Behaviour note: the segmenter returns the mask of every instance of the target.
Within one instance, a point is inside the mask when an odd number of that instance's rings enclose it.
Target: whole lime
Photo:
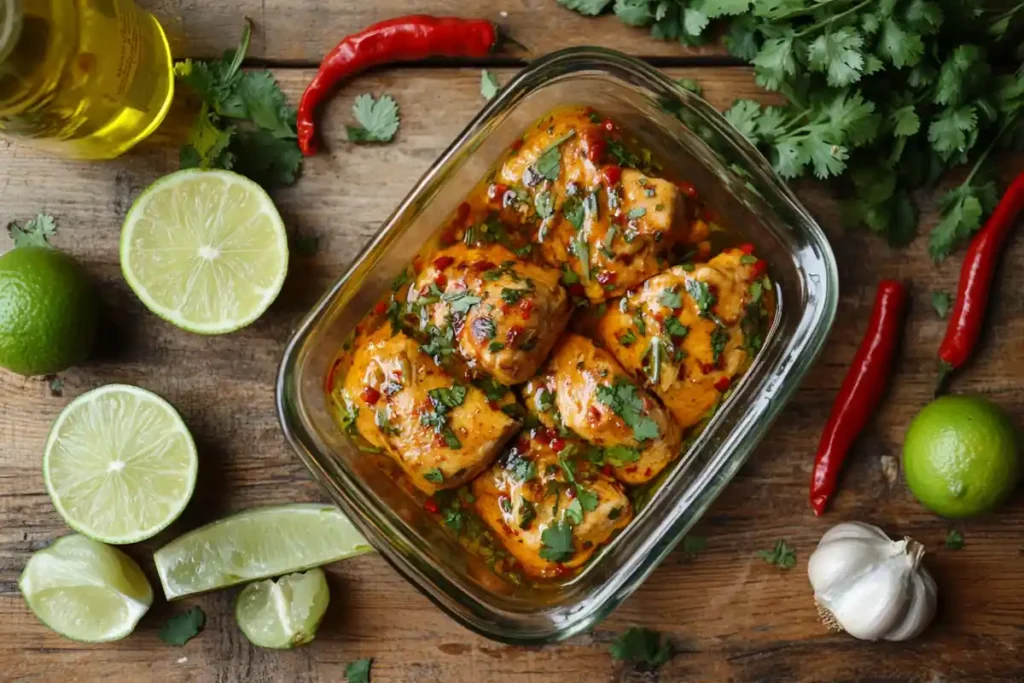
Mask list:
[[[922,504],[938,514],[947,517],[966,517],[989,512],[1008,497],[1017,484],[1020,466],[1014,426],[1004,411],[986,399],[975,396],[942,396],[926,406],[912,421],[905,438],[903,453],[904,474],[911,491]]]
[[[56,373],[84,359],[92,348],[96,333],[98,312],[97,300],[89,277],[80,264],[64,252],[44,247],[20,247],[0,256],[0,366],[26,376]]]

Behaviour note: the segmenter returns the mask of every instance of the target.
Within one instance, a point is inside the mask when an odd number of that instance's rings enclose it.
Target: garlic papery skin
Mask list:
[[[857,522],[849,522],[836,525],[824,535],[808,561],[808,574],[819,608],[843,630],[857,638],[868,640],[907,640],[920,634],[934,617],[937,599],[937,585],[921,563],[925,547],[909,538],[894,542],[878,527]]]

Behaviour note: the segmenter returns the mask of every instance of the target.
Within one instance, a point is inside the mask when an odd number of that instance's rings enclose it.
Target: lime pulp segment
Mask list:
[[[126,217],[121,236],[121,261],[124,277],[140,299],[154,313],[184,330],[202,334],[220,334],[246,327],[264,313],[280,292],[287,272],[288,248],[284,223],[267,193],[255,182],[229,171],[188,169],[167,176],[154,183],[138,198]]]
[[[166,597],[170,600],[193,594],[304,570],[368,552],[373,550],[344,514],[335,507],[317,504],[294,504],[251,509],[212,523],[182,536],[156,551],[154,559]]]
[[[248,584],[239,594],[236,604],[236,618],[239,626],[250,642],[260,647],[277,648],[289,648],[299,646],[312,641],[329,603],[329,589],[323,569],[315,568],[303,573],[290,574],[277,580],[268,580]]]
[[[30,559],[19,579],[19,588],[32,612],[47,626],[65,637],[84,642],[105,642],[119,639],[129,635],[152,604],[153,592],[143,573],[133,560],[117,549],[76,534],[60,538],[49,547],[35,553]]]
[[[198,461],[195,444],[181,417],[169,403],[151,392],[129,385],[108,385],[79,396],[63,410],[52,427],[44,448],[43,475],[47,490],[58,512],[72,528],[96,540],[117,544],[138,542],[158,533],[178,517],[191,498],[197,477]]]

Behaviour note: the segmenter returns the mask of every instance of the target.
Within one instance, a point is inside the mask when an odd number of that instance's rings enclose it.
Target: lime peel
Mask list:
[[[329,589],[323,569],[315,568],[303,573],[290,574],[277,580],[267,580],[249,584],[239,594],[236,604],[236,620],[249,641],[258,646],[273,648],[289,648],[299,646],[312,641],[329,604]]]

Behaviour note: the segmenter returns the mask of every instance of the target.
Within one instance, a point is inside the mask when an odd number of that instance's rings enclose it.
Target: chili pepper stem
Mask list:
[[[938,364],[938,378],[937,380],[934,394],[937,397],[944,393],[948,384],[948,382],[955,368],[950,363],[940,360]]]
[[[526,46],[512,37],[504,28],[497,26],[497,41],[494,49],[497,50],[507,45],[510,45],[532,54],[532,51]]]

